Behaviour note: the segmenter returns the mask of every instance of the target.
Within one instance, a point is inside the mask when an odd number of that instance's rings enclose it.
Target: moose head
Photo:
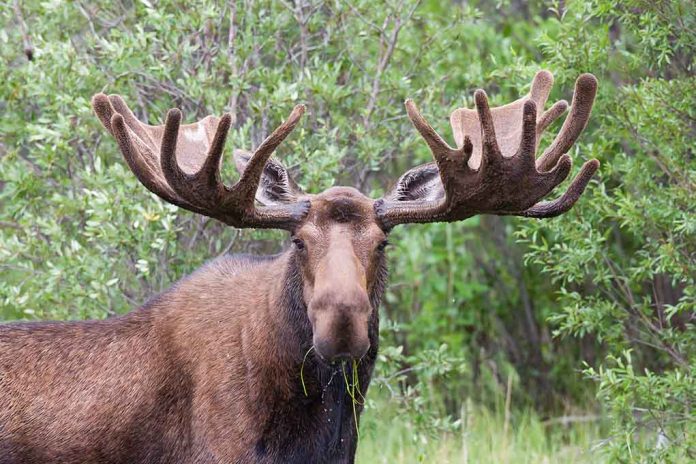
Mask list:
[[[457,109],[449,116],[456,146],[450,146],[428,123],[411,100],[405,102],[408,116],[431,150],[435,161],[413,168],[401,176],[391,191],[381,199],[371,199],[352,187],[334,187],[317,194],[303,193],[282,165],[271,158],[272,153],[297,125],[306,108],[298,104],[287,118],[253,153],[238,150],[233,154],[241,177],[233,187],[226,186],[220,178],[220,164],[232,116],[208,116],[195,124],[181,125],[182,115],[178,109],[169,110],[164,125],[152,126],[139,122],[119,95],[94,95],[92,104],[103,125],[114,135],[130,168],[146,188],[171,203],[238,228],[277,228],[291,232],[294,258],[301,276],[301,292],[311,324],[315,351],[327,361],[361,358],[370,347],[369,321],[376,309],[372,294],[386,272],[384,253],[389,231],[398,224],[459,221],[478,214],[512,215],[547,219],[567,212],[579,198],[600,164],[596,159],[586,162],[567,190],[557,200],[541,201],[570,174],[572,161],[567,153],[587,125],[598,83],[590,73],[577,78],[569,115],[552,143],[537,157],[539,140],[545,129],[568,109],[568,102],[560,101],[543,111],[554,80],[547,70],[535,75],[529,94],[509,104],[490,109],[485,91],[475,91],[475,109]]]

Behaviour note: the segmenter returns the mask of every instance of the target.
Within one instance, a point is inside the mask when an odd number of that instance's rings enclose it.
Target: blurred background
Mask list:
[[[563,217],[542,221],[484,216],[453,224],[413,225],[395,229],[390,250],[391,283],[383,305],[380,357],[362,421],[358,463],[470,462],[474,463],[685,462],[696,460],[696,213],[696,76],[696,9],[691,1],[462,1],[364,0],[228,1],[25,0],[0,2],[0,321],[103,318],[129,311],[213,257],[225,253],[275,253],[288,245],[283,233],[236,230],[164,203],[141,186],[123,161],[115,143],[91,112],[89,98],[97,92],[121,93],[144,121],[160,125],[168,108],[181,107],[188,122],[229,110],[235,118],[227,149],[256,147],[299,101],[308,105],[308,115],[277,153],[304,189],[317,192],[332,185],[351,185],[378,196],[405,171],[432,156],[407,119],[403,99],[412,97],[436,129],[451,141],[448,116],[456,107],[473,107],[473,90],[484,87],[495,106],[525,95],[534,73],[549,68],[557,80],[550,100],[571,99],[574,80],[582,72],[593,72],[601,83],[590,125],[570,152],[577,166],[594,157],[603,165],[577,206]],[[238,176],[228,155],[223,172],[230,185]],[[547,145],[562,123],[556,122],[540,144]]]

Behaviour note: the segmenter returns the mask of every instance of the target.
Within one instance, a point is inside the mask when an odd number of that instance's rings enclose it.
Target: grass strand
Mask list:
[[[304,379],[303,370],[304,372],[304,367],[307,357],[312,350],[314,349],[314,345],[312,345],[305,354],[302,363],[300,371],[300,378],[303,390],[305,397],[308,397],[308,393],[306,387]]]

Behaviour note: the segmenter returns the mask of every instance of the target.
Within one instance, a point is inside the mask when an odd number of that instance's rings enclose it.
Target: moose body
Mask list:
[[[353,404],[345,386],[342,369],[304,355],[312,345],[312,332],[301,295],[301,278],[291,249],[276,257],[225,256],[212,261],[142,307],[125,315],[100,321],[8,324],[0,328],[0,463],[298,463],[351,463],[356,447],[356,428],[353,422]],[[370,321],[370,349],[358,366],[360,384],[367,387],[377,351],[377,312]],[[306,397],[300,379],[301,368],[305,379]]]
[[[411,101],[405,103],[410,120],[431,149],[435,161],[407,171],[385,197],[374,201],[352,187],[333,187],[319,194],[305,194],[271,155],[296,125],[305,110],[301,105],[253,152],[234,152],[240,180],[229,188],[220,179],[220,163],[231,116],[207,117],[195,124],[181,125],[181,112],[171,109],[163,126],[141,124],[119,96],[96,95],[91,102],[104,127],[114,136],[132,172],[150,190],[171,203],[236,227],[276,228],[290,231],[293,245],[276,257],[222,257],[213,261],[130,314],[102,321],[9,324],[0,327],[0,464],[53,463],[239,463],[353,463],[361,405],[352,384],[365,394],[378,352],[378,309],[387,276],[384,251],[390,230],[398,224],[459,221],[480,213],[545,218],[563,214],[576,203],[600,163],[588,160],[564,194],[554,201],[540,201],[569,175],[572,159],[566,154],[587,124],[596,91],[596,79],[588,74],[578,77],[570,112],[556,138],[537,160],[536,153],[541,133],[569,107],[561,100],[541,114],[554,80],[546,70],[536,75],[528,95],[503,107],[490,108],[484,91],[475,92],[476,110],[457,109],[450,116],[456,147],[449,146],[428,124]]]

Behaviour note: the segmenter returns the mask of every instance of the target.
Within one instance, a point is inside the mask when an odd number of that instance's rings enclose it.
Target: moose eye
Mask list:
[[[377,247],[377,251],[381,252],[385,250],[386,247],[390,245],[390,242],[387,240],[383,240]]]
[[[292,241],[293,245],[295,246],[297,250],[304,250],[305,248],[305,244],[301,239],[297,238],[293,238]]]

